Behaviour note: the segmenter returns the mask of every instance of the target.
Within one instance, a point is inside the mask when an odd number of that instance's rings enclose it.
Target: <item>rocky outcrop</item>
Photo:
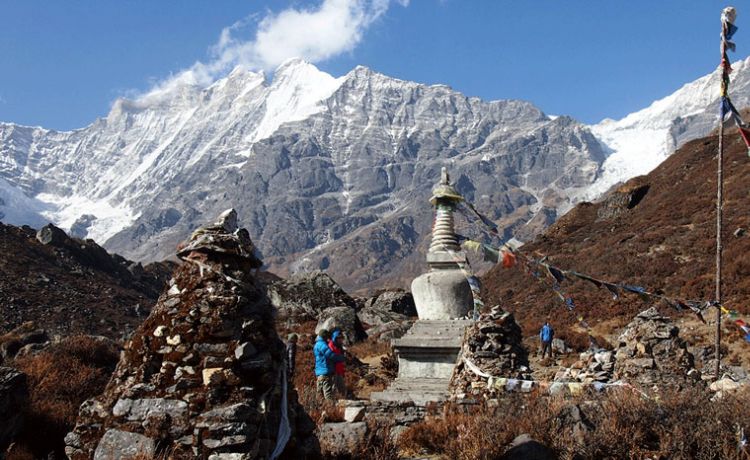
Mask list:
[[[22,426],[25,407],[28,401],[28,390],[26,380],[26,376],[22,373],[12,368],[6,367],[0,367],[0,452],[4,452],[6,448],[13,438],[20,430]]]
[[[50,224],[37,231],[29,227],[16,227],[0,223],[0,243],[4,256],[0,265],[0,334],[6,333],[32,320],[37,328],[46,330],[51,336],[80,334],[91,335],[104,335],[119,340],[133,330],[148,314],[171,274],[173,263],[154,263],[146,266],[107,252],[94,241],[69,237],[60,229]]]
[[[525,227],[541,206],[546,207],[542,222],[570,206],[581,192],[596,179],[606,153],[588,129],[568,116],[549,117],[527,101],[508,100],[489,102],[466,96],[443,85],[426,85],[391,78],[360,66],[337,79],[302,61],[290,61],[275,71],[271,82],[263,75],[238,68],[209,88],[181,85],[154,105],[143,101],[116,100],[108,117],[73,132],[64,132],[0,123],[0,176],[19,197],[27,198],[29,214],[46,205],[36,200],[54,200],[53,211],[75,216],[71,229],[135,260],[162,260],[200,221],[221,211],[224,202],[234,203],[272,270],[285,275],[301,270],[326,269],[347,289],[403,285],[422,269],[420,243],[430,226],[430,209],[422,209],[442,165],[453,163],[461,192],[485,210],[509,234]],[[99,208],[64,208],[73,196],[110,204],[119,218],[104,216]],[[21,219],[10,200],[0,211]]]
[[[644,183],[643,178],[636,178],[621,186],[607,196],[602,202],[597,211],[597,217],[601,220],[605,220],[614,218],[637,206],[646,195],[650,187],[649,183]]]
[[[365,328],[369,339],[386,341],[402,337],[412,324],[417,314],[412,294],[408,291],[398,290],[389,290],[378,293],[372,297],[359,300],[361,307],[356,314]]]
[[[269,298],[276,309],[278,320],[294,322],[317,321],[325,309],[336,307],[346,307],[354,310],[357,302],[351,297],[326,273],[319,271],[312,271],[293,275],[288,278],[269,283],[267,290]]]
[[[18,355],[25,355],[42,349],[49,345],[50,338],[44,329],[38,329],[33,322],[27,322],[5,334],[0,344],[0,364],[9,361]]]
[[[669,318],[660,314],[654,306],[638,314],[619,337],[619,344],[615,353],[615,361],[614,378],[645,386],[657,385],[662,386],[682,386],[700,381],[700,372],[694,368],[694,357],[688,350],[686,342],[679,337],[679,330]]]
[[[511,313],[503,311],[500,307],[494,307],[490,313],[482,314],[477,322],[468,328],[465,335],[460,356],[464,359],[455,368],[450,387],[453,395],[459,397],[482,394],[487,388],[486,379],[476,374],[477,370],[494,377],[503,377],[525,379],[529,378],[528,353],[522,345],[522,332]],[[477,368],[472,370],[472,365]]]
[[[148,457],[166,449],[172,458],[268,458],[283,451],[291,458],[316,452],[311,423],[288,390],[284,370],[284,347],[275,331],[271,305],[262,286],[251,274],[260,264],[246,230],[237,228],[235,211],[223,213],[218,223],[197,229],[177,253],[183,261],[153,311],[127,344],[112,378],[103,395],[82,404],[75,429],[66,438],[66,452],[71,459]]]

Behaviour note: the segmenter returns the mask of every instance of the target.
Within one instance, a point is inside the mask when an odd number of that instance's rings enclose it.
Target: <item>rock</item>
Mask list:
[[[214,368],[207,368],[203,369],[202,374],[203,384],[207,386],[213,383],[219,384],[223,380],[223,376],[222,371],[225,369],[216,367]]]
[[[360,340],[365,336],[364,331],[354,309],[350,307],[332,307],[322,311],[315,329],[316,335],[322,328],[332,332],[336,328],[340,329],[344,335],[346,340],[353,342]]]
[[[355,422],[353,423],[341,422],[339,423],[325,423],[319,429],[318,436],[321,447],[324,452],[331,456],[342,455],[355,451],[365,443],[367,431],[367,427],[365,422]]]
[[[31,344],[40,345],[36,348],[42,348],[48,344],[50,339],[46,331],[42,329],[36,329],[33,322],[28,322],[10,331],[7,335],[8,339],[0,343],[0,362],[9,360],[14,358],[20,351],[24,347]]]
[[[244,360],[249,358],[257,354],[257,350],[250,342],[245,342],[240,345],[236,348],[234,353],[237,360]]]
[[[479,319],[468,328],[464,336],[461,354],[484,372],[496,377],[516,378],[526,380],[530,379],[528,356],[522,342],[522,332],[513,315],[499,308],[495,308],[489,313],[480,315]],[[454,371],[450,386],[453,397],[457,398],[459,394],[475,397],[483,395],[491,398],[498,389],[488,389],[485,380],[477,376],[463,363],[459,363]]]
[[[153,439],[147,437],[137,433],[128,432],[115,429],[109,429],[101,439],[94,453],[93,460],[134,460],[146,458],[153,458],[156,452],[156,445]],[[67,442],[72,440],[66,436]]]
[[[355,422],[359,422],[363,420],[365,415],[365,407],[346,407],[344,414],[344,421],[351,423]]]
[[[529,434],[521,434],[514,439],[509,446],[509,448],[501,458],[501,460],[556,460],[557,457],[551,449],[535,440]]]
[[[12,368],[6,367],[0,367],[0,452],[4,452],[6,448],[13,438],[20,430],[22,426],[24,418],[25,408],[28,403],[29,394],[27,386],[26,375]]]
[[[729,391],[733,391],[738,389],[742,387],[742,384],[738,383],[731,379],[727,378],[724,378],[717,381],[711,383],[709,387],[711,391],[717,392],[720,391],[724,392]]]
[[[654,306],[637,315],[625,328],[619,338],[620,344],[614,355],[614,378],[646,386],[681,386],[701,384],[694,366],[694,356],[688,352],[686,342],[679,337],[679,330],[669,318],[660,314]]]
[[[48,224],[39,230],[36,235],[36,239],[41,243],[45,245],[50,245],[58,247],[64,246],[69,239],[68,235],[62,230],[52,224]]]
[[[413,325],[412,321],[407,320],[402,322],[397,321],[393,321],[374,327],[367,329],[368,340],[388,341],[394,339],[401,338],[409,329]]]
[[[298,273],[285,280],[277,281],[268,285],[268,294],[272,304],[277,310],[279,319],[300,322],[319,319],[320,314],[326,309],[338,307],[348,307],[352,309],[356,309],[356,301],[345,292],[328,274],[320,271]]]
[[[410,292],[401,290],[395,290],[393,291],[386,291],[377,296],[371,307],[376,310],[385,310],[411,317],[417,317],[417,312],[413,297]]]
[[[566,354],[572,352],[573,350],[567,346],[563,340],[558,338],[554,338],[552,342],[552,348],[555,353],[562,354]]]
[[[173,423],[178,423],[187,416],[187,403],[180,400],[173,400],[161,398],[148,398],[144,399],[119,399],[116,403],[112,410],[113,417],[123,417],[130,421],[144,421],[151,417],[158,416],[164,414],[169,415]]]

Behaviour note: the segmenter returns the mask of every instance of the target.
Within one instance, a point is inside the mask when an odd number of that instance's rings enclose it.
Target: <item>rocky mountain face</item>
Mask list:
[[[430,227],[431,209],[427,200],[443,166],[447,166],[460,191],[499,222],[508,236],[536,215],[547,225],[596,179],[606,152],[586,127],[567,117],[549,118],[532,104],[520,101],[485,101],[465,96],[442,85],[429,86],[390,78],[361,66],[336,79],[297,59],[280,66],[270,82],[261,74],[239,69],[207,88],[183,86],[166,93],[154,93],[133,101],[117,100],[108,116],[82,129],[67,133],[0,123],[0,210],[5,221],[40,222],[48,218],[77,236],[96,239],[109,249],[141,261],[159,260],[172,253],[175,245],[201,220],[231,206],[238,210],[270,268],[282,274],[318,268],[328,270],[347,290],[400,281],[424,268],[421,250]]]
[[[565,116],[549,117],[528,102],[506,100],[488,102],[466,96],[442,85],[426,85],[394,79],[360,66],[337,79],[302,61],[290,60],[277,69],[270,81],[265,75],[240,68],[208,87],[180,86],[154,91],[135,100],[116,100],[109,115],[80,130],[64,132],[0,123],[0,220],[40,226],[50,220],[78,237],[94,238],[108,249],[140,261],[159,260],[171,254],[175,245],[201,220],[231,206],[238,210],[270,269],[282,275],[316,269],[326,270],[348,290],[404,285],[424,268],[423,255],[432,212],[426,201],[443,165],[447,166],[458,189],[499,225],[505,238],[531,239],[577,202],[597,197],[615,183],[651,170],[684,141],[704,135],[714,125],[718,85],[715,74],[701,78],[643,110],[618,121],[608,120],[589,128]],[[750,102],[750,75],[746,61],[735,64],[732,87],[734,103],[740,108]]]
[[[53,334],[96,334],[118,339],[129,330],[133,330],[148,314],[170,274],[174,264],[155,263],[144,266],[115,254],[110,254],[94,242],[70,237],[62,230],[50,224],[37,231],[27,226],[20,227],[0,224],[0,247],[3,253],[0,259],[0,335],[30,321]]]

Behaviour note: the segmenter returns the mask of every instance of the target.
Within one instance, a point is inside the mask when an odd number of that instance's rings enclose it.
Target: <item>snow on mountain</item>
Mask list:
[[[685,141],[707,135],[718,124],[719,72],[716,71],[685,85],[670,95],[654,102],[649,107],[630,114],[618,121],[608,119],[590,127],[593,133],[610,151],[602,167],[601,177],[587,190],[583,197],[590,200],[598,197],[614,184],[651,171]],[[732,64],[734,71],[731,76],[730,94],[736,106],[745,107],[750,101],[750,58]]]
[[[9,223],[38,225],[48,219],[82,237],[89,237],[132,259],[150,261],[172,255],[176,243],[186,237],[195,226],[230,206],[236,208],[270,266],[281,271],[325,268],[346,286],[357,288],[399,283],[423,268],[420,254],[430,229],[431,209],[426,201],[443,165],[448,167],[458,189],[498,224],[506,238],[530,239],[578,201],[594,198],[614,183],[651,170],[682,142],[708,133],[715,126],[716,78],[713,74],[686,85],[674,94],[618,121],[605,121],[589,128],[564,115],[550,117],[528,102],[505,100],[487,102],[463,95],[444,85],[427,85],[391,78],[360,66],[338,79],[297,58],[281,64],[270,80],[262,73],[239,68],[205,88],[186,81],[153,91],[135,100],[117,99],[108,115],[81,129],[64,133],[0,122],[0,218]],[[731,97],[740,108],[750,103],[750,74],[745,61],[735,64]]]

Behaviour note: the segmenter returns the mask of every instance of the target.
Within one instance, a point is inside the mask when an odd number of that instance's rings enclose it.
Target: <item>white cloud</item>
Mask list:
[[[403,6],[408,6],[409,0],[323,0],[319,5],[307,8],[289,8],[276,13],[270,11],[258,21],[257,15],[253,15],[222,30],[218,41],[210,50],[210,59],[208,63],[197,62],[192,66],[173,75],[153,87],[150,91],[139,98],[139,102],[148,104],[157,100],[164,94],[185,84],[206,86],[238,65],[254,70],[272,70],[288,59],[298,57],[313,63],[324,61],[353,50],[361,41],[366,30],[387,11],[391,3],[395,2]],[[242,33],[251,27],[256,31],[252,39],[243,39]]]

